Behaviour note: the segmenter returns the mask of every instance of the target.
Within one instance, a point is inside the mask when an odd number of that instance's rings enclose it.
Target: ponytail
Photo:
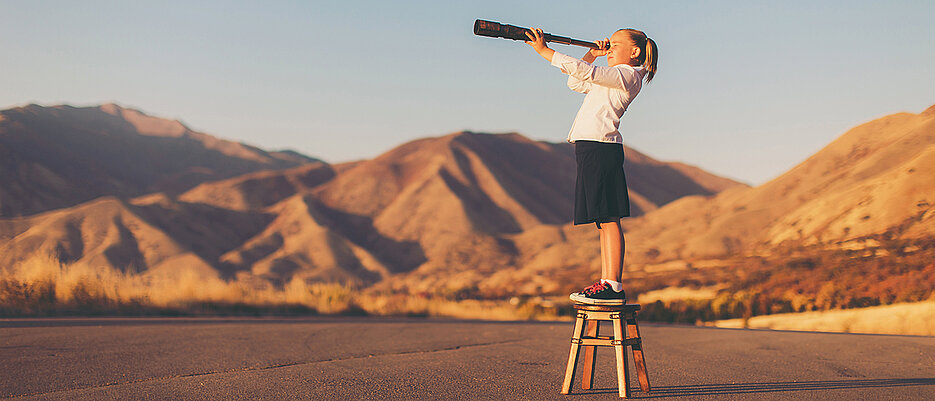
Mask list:
[[[657,47],[653,39],[647,37],[644,52],[646,55],[644,62],[642,64],[647,72],[646,79],[647,83],[652,80],[657,70],[658,52]]]
[[[640,49],[640,54],[636,60],[647,72],[644,78],[647,83],[651,81],[655,75],[657,70],[658,56],[658,49],[654,40],[650,39],[644,32],[630,28],[625,29],[621,29],[629,34],[630,38],[634,45]]]

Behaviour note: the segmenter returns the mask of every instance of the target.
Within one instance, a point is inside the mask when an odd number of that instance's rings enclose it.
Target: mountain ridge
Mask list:
[[[188,129],[182,122],[152,117],[136,110],[123,108],[115,104],[81,108],[65,105],[45,107],[34,104],[0,111],[0,174],[6,181],[0,190],[0,217],[21,216],[70,206],[102,196],[132,197],[154,192],[178,193],[203,182],[230,177],[258,170],[293,167],[304,163],[296,155],[270,153],[254,147],[224,140]]]
[[[99,268],[171,277],[182,273],[189,262],[197,274],[228,280],[262,280],[282,287],[291,281],[332,282],[370,287],[372,291],[477,295],[488,297],[562,292],[568,285],[601,269],[595,228],[571,224],[575,170],[573,145],[536,141],[516,133],[490,134],[463,131],[404,143],[372,159],[334,165],[316,161],[277,170],[254,171],[190,185],[183,190],[97,198],[74,206],[22,217],[0,219],[0,269],[15,269],[25,259],[51,255],[64,263],[92,263]],[[935,164],[935,113],[894,114],[853,127],[807,160],[767,183],[752,188],[684,164],[661,162],[625,146],[626,169],[635,218],[623,220],[627,238],[626,266],[630,272],[648,272],[666,262],[685,266],[708,259],[776,252],[782,244],[833,244],[869,236],[934,237],[931,206],[935,199],[931,166]],[[150,130],[167,135],[188,136],[183,126],[140,118],[132,132]]]
[[[935,115],[924,113],[898,113],[861,124],[849,130],[801,163],[776,178],[756,187],[725,191],[709,199],[685,198],[675,201],[635,224],[632,232],[654,245],[650,247],[637,246],[635,255],[654,250],[662,253],[658,259],[679,259],[691,257],[718,257],[739,249],[764,251],[785,241],[807,244],[850,240],[896,228],[920,213],[925,214],[935,196],[932,186],[923,183],[935,181],[932,170],[926,167],[935,148]],[[914,224],[918,235],[935,234],[920,224]],[[683,232],[677,235],[666,232],[667,227],[678,225]],[[883,203],[872,201],[888,197]],[[900,193],[895,198],[886,194]]]
[[[96,268],[147,274],[150,270],[179,275],[187,259],[201,275],[211,270],[215,279],[236,280],[260,279],[279,286],[296,279],[312,282],[337,282],[370,286],[400,275],[417,275],[470,266],[471,274],[490,274],[507,269],[523,259],[516,237],[542,231],[541,226],[560,226],[570,220],[575,171],[573,146],[532,140],[517,133],[489,134],[462,131],[404,143],[372,159],[334,165],[315,160],[284,168],[256,170],[217,179],[193,179],[166,191],[161,185],[142,186],[137,192],[117,189],[73,206],[20,217],[0,219],[0,246],[8,257],[0,259],[6,269],[19,265],[25,257],[48,257],[66,264],[94,264]],[[85,139],[101,136],[112,143],[119,136],[183,139],[197,148],[212,148],[237,160],[277,162],[270,153],[194,132],[179,121],[163,119],[110,103],[94,108],[28,106],[27,111],[52,120],[32,121],[8,111],[0,115],[37,127],[87,123]],[[627,147],[632,178],[638,189],[631,191],[636,215],[651,210],[679,196],[711,193],[728,186],[744,185],[699,170],[663,163]],[[23,226],[46,227],[49,236],[23,232]],[[162,177],[178,184],[178,176]],[[639,187],[653,192],[641,196]],[[177,261],[180,265],[166,265],[165,260]],[[695,179],[708,179],[706,184],[697,184]],[[187,167],[180,174],[198,171]],[[659,190],[667,182],[675,185]]]

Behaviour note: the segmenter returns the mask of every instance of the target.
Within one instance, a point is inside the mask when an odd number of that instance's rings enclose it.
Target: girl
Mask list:
[[[618,130],[620,118],[641,89],[643,80],[650,82],[655,75],[658,56],[656,44],[642,32],[634,29],[620,29],[609,38],[595,42],[599,48],[588,51],[581,60],[554,51],[546,46],[541,29],[536,28],[526,33],[529,45],[540,55],[568,76],[568,85],[572,90],[587,94],[566,139],[575,145],[577,172],[574,225],[596,223],[600,233],[602,267],[601,280],[570,296],[573,301],[591,304],[621,304],[627,302],[621,281],[625,245],[619,218],[629,216],[629,202],[623,165],[623,138]],[[608,67],[591,65],[596,58],[606,55]]]

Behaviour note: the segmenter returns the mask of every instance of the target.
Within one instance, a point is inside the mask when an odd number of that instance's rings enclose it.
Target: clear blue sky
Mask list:
[[[158,116],[180,119],[194,129],[270,149],[290,148],[333,162],[371,158],[409,140],[459,131],[516,132],[540,140],[563,142],[582,97],[566,88],[564,76],[522,43],[473,36],[471,29],[476,18],[544,28],[548,32],[589,40],[602,38],[621,27],[636,27],[648,33],[660,46],[660,71],[630,107],[620,126],[627,144],[659,159],[682,161],[756,185],[782,173],[858,123],[899,111],[919,112],[935,103],[934,1],[700,1],[696,2],[604,1],[575,2],[435,1],[192,2],[188,1],[1,1],[0,11],[0,109],[31,103],[87,105],[114,102]],[[580,57],[584,48],[553,45],[558,50]]]

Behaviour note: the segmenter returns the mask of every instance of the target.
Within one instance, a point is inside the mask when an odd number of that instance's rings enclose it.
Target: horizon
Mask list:
[[[62,107],[87,108],[95,108],[110,104],[115,105],[123,109],[136,111],[151,117],[174,121],[178,122],[190,130],[204,134],[210,135],[223,140],[228,140],[272,152],[297,152],[304,156],[320,160],[332,165],[370,160],[401,146],[414,141],[430,138],[437,138],[460,133],[495,135],[517,134],[535,141],[557,144],[565,143],[565,141],[551,141],[547,139],[540,139],[529,136],[521,132],[490,132],[471,130],[466,129],[407,139],[403,142],[395,144],[371,157],[346,160],[332,161],[313,154],[309,154],[292,147],[270,148],[257,144],[225,137],[214,133],[201,131],[192,127],[182,119],[171,118],[150,113],[146,110],[116,102],[80,105],[72,104],[47,104],[31,103],[11,106],[3,110],[20,107],[37,106],[47,108]],[[788,171],[788,169],[760,183],[753,183],[741,180],[728,175],[722,175],[697,165],[678,160],[671,160],[661,159],[649,153],[630,144],[625,143],[625,146],[658,161],[666,163],[680,163],[699,168],[709,173],[752,187],[757,187],[780,177]],[[837,136],[823,146],[819,150],[830,144],[851,129],[877,119],[876,118],[859,123]],[[909,111],[897,112],[892,114],[904,113],[919,114],[929,109],[935,109],[935,103],[927,108],[917,112]],[[815,153],[807,155],[797,165]]]
[[[91,106],[112,102],[157,117],[178,120],[193,130],[267,149],[290,149],[333,163],[369,159],[407,141],[455,132],[518,133],[536,141],[563,142],[582,98],[564,87],[564,76],[520,42],[474,36],[470,29],[474,19],[488,19],[517,25],[542,27],[548,32],[592,41],[623,25],[644,29],[660,46],[660,75],[642,91],[620,123],[625,143],[658,160],[678,161],[755,186],[779,176],[855,126],[897,112],[919,113],[934,104],[935,83],[927,69],[935,60],[926,39],[935,34],[935,27],[925,21],[935,5],[916,2],[824,4],[801,2],[761,5],[727,2],[670,5],[628,5],[624,22],[614,13],[569,15],[563,5],[549,4],[530,10],[520,5],[495,3],[439,4],[429,2],[383,3],[233,5],[191,4],[130,5],[110,2],[37,4],[17,3],[0,16],[0,44],[11,56],[0,61],[1,109],[29,104]],[[580,57],[581,48],[550,44],[557,51]],[[594,9],[612,9],[618,3],[601,1]]]
[[[546,139],[540,139],[532,138],[519,132],[489,132],[466,130],[455,131],[415,138],[391,146],[374,157],[350,160],[331,161],[287,147],[281,148],[265,148],[260,145],[248,142],[238,141],[208,132],[204,132],[194,129],[183,120],[170,118],[153,114],[138,108],[114,102],[109,103],[81,105],[69,104],[52,104],[48,105],[35,103],[31,103],[20,105],[15,105],[0,111],[33,106],[45,108],[67,107],[80,108],[99,108],[106,105],[114,105],[122,109],[136,111],[150,117],[178,122],[191,131],[209,135],[222,140],[227,140],[254,147],[271,152],[297,152],[304,156],[319,159],[329,164],[334,165],[345,163],[351,163],[369,160],[391,151],[399,147],[418,140],[434,138],[441,138],[446,136],[464,133],[486,135],[519,135],[534,141],[556,144],[562,144],[566,141],[550,141]],[[626,143],[625,146],[663,163],[682,163],[690,166],[701,167],[675,160],[662,160]],[[751,186],[756,186],[749,183],[732,179],[740,183]]]

